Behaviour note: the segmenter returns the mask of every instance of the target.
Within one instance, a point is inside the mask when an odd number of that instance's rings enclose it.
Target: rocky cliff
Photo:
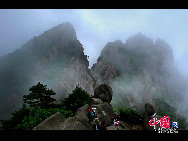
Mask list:
[[[111,104],[115,107],[121,107],[121,105],[128,106],[143,113],[144,109],[144,104],[149,102],[155,105],[155,98],[163,98],[167,102],[176,105],[182,100],[183,95],[183,90],[185,90],[185,83],[182,81],[176,83],[175,79],[183,80],[181,75],[178,71],[176,64],[174,61],[173,52],[170,46],[163,40],[159,38],[155,42],[151,39],[140,33],[136,35],[127,39],[126,43],[124,44],[119,40],[112,42],[107,43],[105,47],[102,49],[101,54],[98,59],[96,65],[95,63],[91,69],[92,75],[96,81],[94,85],[99,85],[102,83],[109,84],[112,88],[114,92],[114,97]]]
[[[66,22],[46,31],[40,35],[36,37],[23,44],[21,48],[5,56],[0,58],[0,92],[0,111],[1,115],[0,119],[4,119],[10,116],[11,112],[17,109],[21,104],[22,96],[29,93],[29,88],[39,82],[44,84],[53,89],[56,93],[55,97],[58,101],[65,97],[79,84],[82,88],[86,90],[91,94],[93,94],[93,82],[94,82],[89,69],[88,70],[89,63],[87,59],[87,55],[84,54],[84,49],[82,45],[78,39],[77,39],[75,30],[72,24],[68,22]]]

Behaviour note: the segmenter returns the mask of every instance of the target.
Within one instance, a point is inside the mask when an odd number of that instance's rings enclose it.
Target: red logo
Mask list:
[[[165,117],[161,118],[161,121],[160,126],[165,128],[169,128],[170,126],[170,117],[168,116],[163,116]]]
[[[170,117],[168,116],[164,116],[164,117],[159,120],[158,120],[155,118],[154,118],[149,121],[149,125],[152,126],[154,126],[154,130],[155,129],[155,125],[157,125],[160,121],[160,126],[164,128],[169,128],[170,126]],[[153,115],[156,116],[156,113]],[[157,120],[157,121],[156,122],[156,120]],[[154,121],[154,122],[153,123],[153,121]]]

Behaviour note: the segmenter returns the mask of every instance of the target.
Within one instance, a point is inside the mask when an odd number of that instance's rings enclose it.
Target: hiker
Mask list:
[[[95,112],[96,108],[94,106],[92,109],[95,115]]]
[[[107,130],[105,125],[105,121],[104,120],[101,124],[101,125],[99,129],[100,130]]]
[[[118,114],[117,117],[117,121],[120,121],[120,114]]]
[[[91,114],[91,119],[92,121],[95,115],[94,111],[92,109]]]
[[[90,118],[92,118],[91,115],[91,111],[92,110],[88,109],[88,114],[87,114],[89,119],[89,123],[92,119]]]
[[[117,121],[117,117],[114,118],[114,124],[116,128]]]
[[[117,127],[115,126],[121,122],[119,122],[120,118],[120,114],[117,115],[113,116],[115,117],[111,117],[113,118],[115,127]]]
[[[94,125],[94,129],[97,130],[98,130],[99,118],[98,120],[97,115],[94,120],[95,124]]]
[[[114,125],[116,124],[117,120],[117,116],[115,115],[116,116],[112,117]]]
[[[118,119],[118,117],[117,117],[115,118],[114,119],[114,123],[116,130],[119,130],[120,126],[119,128],[120,122]]]

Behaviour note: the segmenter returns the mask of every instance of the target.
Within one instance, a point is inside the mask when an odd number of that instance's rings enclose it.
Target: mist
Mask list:
[[[179,70],[184,76],[188,77],[187,61],[188,59],[188,45],[187,41],[188,35],[186,34],[188,31],[187,25],[188,23],[188,10],[184,9],[161,9],[137,9],[139,10],[131,9],[10,9],[6,10],[1,8],[0,15],[0,56],[4,55],[13,51],[32,38],[57,25],[64,22],[71,22],[74,26],[78,38],[83,45],[85,54],[89,55],[89,68],[95,63],[97,59],[100,54],[100,52],[107,42],[114,41],[119,39],[123,42],[125,42],[127,38],[136,34],[139,32],[155,40],[158,38],[162,38],[168,43],[169,43],[173,50],[175,61],[177,62]]]
[[[132,37],[140,33],[146,36],[147,43],[143,45],[147,48],[143,50],[133,49],[131,53],[138,55],[141,51],[149,55],[149,59],[142,58],[137,63],[142,63],[146,65],[146,69],[141,69],[141,75],[136,75],[130,79],[127,74],[124,74],[109,83],[111,84],[115,95],[114,100],[123,99],[122,93],[125,94],[135,101],[136,108],[141,107],[140,111],[143,111],[143,104],[150,101],[145,100],[155,98],[164,97],[166,101],[178,110],[180,114],[186,116],[188,120],[187,110],[188,106],[187,102],[188,98],[188,40],[188,10],[184,9],[180,10],[172,9],[141,9],[137,10],[133,9],[26,9],[0,9],[0,55],[1,57],[13,52],[17,49],[21,48],[23,44],[53,27],[65,22],[71,22],[75,29],[77,38],[83,46],[85,55],[89,55],[89,69],[96,63],[98,58],[102,53],[103,48],[107,45],[108,42],[113,42],[119,39],[122,41],[123,47],[131,49],[133,47],[130,43]],[[25,87],[29,88],[30,86],[34,85],[39,81],[44,84],[48,83],[48,88],[58,90],[58,86],[51,81],[50,80],[51,75],[44,74],[40,75],[45,69],[41,68],[39,63],[36,68],[39,73]],[[158,54],[163,54],[162,57],[156,57],[155,53],[157,49],[157,44],[156,42],[158,38],[165,44],[167,51],[162,50],[158,51]],[[120,61],[119,67],[123,70],[130,71],[132,68],[127,67],[125,61],[126,56],[119,54],[118,58]],[[159,70],[166,74],[160,75],[156,74],[156,70],[157,62],[162,61],[159,59],[163,59],[164,63]],[[54,70],[51,68],[52,73],[56,73],[55,80],[59,79],[57,75],[63,73],[59,70],[64,69],[62,66],[57,66]],[[62,76],[62,80],[67,81],[69,76],[74,81],[74,76],[70,74],[66,76],[67,72]],[[20,99],[14,93],[13,92],[12,95],[13,99]],[[174,99],[175,103],[170,103],[168,99]],[[22,77],[22,72],[27,72],[24,69],[19,76]],[[162,87],[164,83],[169,88]],[[14,61],[12,61],[12,65],[17,65]],[[50,77],[48,82],[46,76]],[[66,85],[63,82],[61,87]],[[12,83],[7,81],[3,83]],[[11,70],[11,68],[7,68],[7,70]],[[168,51],[170,55],[168,57]],[[115,58],[111,58],[112,61]],[[146,88],[147,85],[150,88]],[[23,91],[26,93],[29,91]],[[10,104],[12,99],[10,98]],[[114,60],[115,62],[119,60]]]
[[[98,85],[102,83],[107,83],[112,87],[114,94],[112,101],[113,109],[118,112],[118,108],[122,108],[122,106],[126,106],[138,111],[143,114],[144,110],[144,105],[149,102],[153,104],[157,110],[159,106],[156,101],[161,100],[175,109],[176,114],[180,117],[184,117],[188,118],[187,95],[188,82],[185,76],[181,74],[181,73],[174,58],[174,52],[171,47],[164,39],[158,38],[155,40],[149,37],[142,34],[143,33],[139,33],[135,35],[128,38],[124,43],[120,40],[113,41],[106,44],[102,50],[97,62],[92,69],[94,78],[96,78]],[[162,110],[167,110],[164,106]]]

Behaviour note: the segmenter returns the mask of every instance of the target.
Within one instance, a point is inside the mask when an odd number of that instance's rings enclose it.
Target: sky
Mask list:
[[[32,38],[41,34],[45,31],[54,27],[61,23],[68,22],[72,23],[76,31],[77,37],[83,45],[84,49],[84,53],[89,56],[90,68],[96,61],[99,56],[101,51],[105,46],[108,42],[112,42],[118,39],[125,43],[128,38],[135,35],[140,32],[148,37],[153,39],[153,43],[158,38],[164,39],[171,47],[173,50],[174,58],[178,65],[179,70],[184,76],[188,77],[188,9],[0,9],[0,56],[13,52],[16,49],[21,47],[25,43]]]

